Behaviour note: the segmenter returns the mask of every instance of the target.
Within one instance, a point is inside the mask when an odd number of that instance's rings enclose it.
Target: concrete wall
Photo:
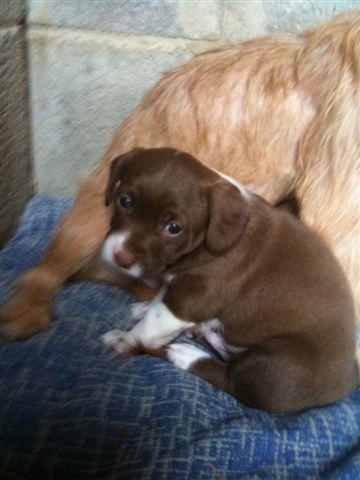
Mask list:
[[[25,20],[25,2],[20,0],[0,0],[0,42],[1,46],[0,57],[0,246],[10,237],[16,227],[19,216],[32,193],[32,170],[30,144],[30,136],[27,93],[27,72],[25,30],[23,25]]]

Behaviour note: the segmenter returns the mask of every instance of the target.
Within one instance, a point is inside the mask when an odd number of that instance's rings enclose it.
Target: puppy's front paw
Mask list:
[[[138,303],[134,303],[130,306],[131,314],[134,320],[141,320],[145,315],[149,309],[150,307],[150,302],[136,302]]]
[[[185,370],[189,370],[194,363],[200,360],[207,358],[211,358],[210,354],[192,345],[179,343],[175,343],[168,346],[167,351],[167,359],[174,365],[178,368]]]
[[[104,345],[114,350],[118,353],[123,356],[127,356],[131,355],[133,350],[134,350],[134,346],[130,344],[130,343],[126,341],[127,332],[118,329],[114,329],[106,333],[100,337]]]
[[[100,337],[102,341],[105,345],[109,347],[113,347],[114,344],[122,340],[127,332],[122,331],[118,329],[114,329],[114,330],[109,331]]]

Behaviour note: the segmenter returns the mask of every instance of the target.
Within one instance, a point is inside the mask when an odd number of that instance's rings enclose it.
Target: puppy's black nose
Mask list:
[[[123,250],[118,250],[120,251],[115,252],[114,257],[119,266],[125,269],[128,269],[135,264],[135,257],[129,252],[127,252]]]

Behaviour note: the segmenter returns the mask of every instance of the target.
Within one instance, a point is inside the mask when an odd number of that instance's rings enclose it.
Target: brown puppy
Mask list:
[[[272,207],[268,203],[203,165],[190,155],[171,149],[137,149],[114,160],[105,200],[114,206],[111,231],[103,247],[103,257],[111,263],[118,264],[132,276],[164,276],[169,283],[150,305],[143,319],[129,332],[111,331],[102,340],[121,354],[136,353],[138,348],[150,352],[166,345],[181,332],[197,327],[227,363],[210,357],[207,353],[191,345],[173,344],[161,353],[177,366],[191,371],[250,406],[271,411],[289,412],[333,402],[351,392],[358,384],[358,373],[355,357],[355,317],[351,292],[347,281],[337,261],[325,244],[288,212]]]
[[[112,159],[133,148],[170,146],[188,151],[205,164],[230,175],[271,203],[276,204],[292,192],[300,201],[302,220],[328,243],[340,261],[354,290],[356,300],[360,301],[359,247],[359,141],[360,17],[359,10],[338,16],[313,31],[291,35],[276,34],[227,47],[200,55],[165,75],[119,128],[98,167],[81,185],[74,205],[61,222],[41,264],[21,277],[15,297],[2,311],[4,333],[11,339],[24,338],[51,325],[50,312],[53,293],[72,275],[89,263],[102,244],[109,229],[111,210],[104,206],[103,199]]]

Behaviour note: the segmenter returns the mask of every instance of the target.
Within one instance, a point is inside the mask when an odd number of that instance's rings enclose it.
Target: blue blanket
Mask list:
[[[0,343],[0,478],[13,474],[17,478],[42,480],[141,479],[165,480],[200,479],[312,479],[316,478],[351,479],[360,478],[360,388],[343,402],[294,415],[267,414],[241,405],[233,398],[187,372],[179,370],[157,358],[145,356],[122,360],[102,345],[99,336],[114,327],[127,328],[131,323],[129,307],[133,298],[114,287],[84,282],[65,286],[55,298],[53,310],[54,327],[22,343]],[[12,283],[20,273],[37,263],[47,245],[56,224],[69,205],[71,201],[38,196],[29,203],[17,233],[0,254],[0,302],[4,303],[12,292]]]

